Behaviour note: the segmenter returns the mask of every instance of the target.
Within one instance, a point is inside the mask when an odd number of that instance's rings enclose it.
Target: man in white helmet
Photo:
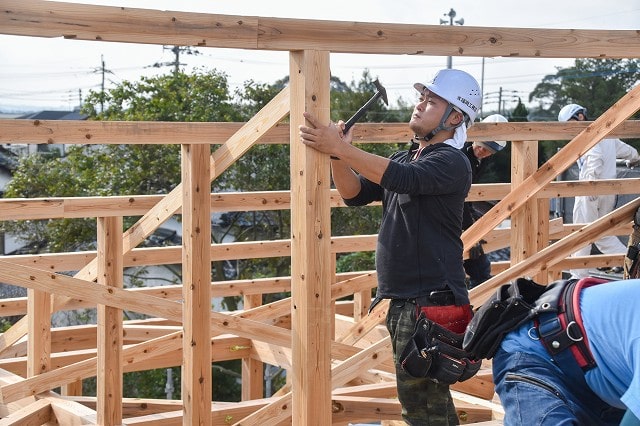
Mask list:
[[[506,141],[476,141],[474,142],[465,142],[462,150],[466,155],[470,162],[472,171],[472,183],[478,183],[480,178],[488,163],[487,159],[494,154],[502,150],[506,145]],[[486,241],[482,240],[469,250],[469,257],[464,260],[464,269],[469,278],[468,288],[470,289],[478,285],[491,278],[491,262],[484,252],[482,245]],[[465,202],[463,216],[463,232],[469,228],[481,217],[481,213],[474,207],[472,202]],[[509,122],[506,118],[499,114],[491,114],[481,121],[484,122]]]
[[[439,373],[430,366],[423,377],[412,376],[403,366],[400,356],[412,338],[419,314],[455,333],[463,333],[472,315],[466,286],[463,266],[462,221],[463,205],[471,184],[471,170],[469,162],[461,149],[466,139],[466,129],[473,124],[481,105],[482,95],[477,81],[464,71],[445,69],[438,72],[431,82],[414,84],[420,96],[409,122],[409,127],[415,135],[409,149],[400,151],[387,158],[368,153],[352,145],[352,129],[343,135],[343,122],[324,124],[308,113],[304,113],[309,124],[299,128],[302,144],[332,156],[332,178],[346,205],[359,206],[382,200],[383,212],[376,252],[376,266],[378,278],[377,294],[371,309],[382,299],[391,299],[386,323],[392,339],[396,369],[398,396],[403,408],[402,414],[406,422],[413,425],[450,425],[459,423],[447,383],[432,378]]]
[[[602,140],[578,160],[579,180],[588,181],[603,179],[613,179],[617,178],[616,169],[616,159],[627,160],[627,165],[633,165],[640,162],[640,157],[637,150],[619,139],[608,138]],[[616,195],[588,195],[586,196],[576,196],[573,209],[573,223],[590,223],[609,213],[615,209]],[[600,252],[607,254],[625,253],[627,248],[616,236],[605,236],[594,243]],[[568,104],[561,109],[558,116],[558,121],[587,121],[587,109],[577,104]],[[570,271],[573,278],[582,278],[589,275],[587,269],[575,269]],[[575,252],[572,256],[588,256],[591,252],[591,244]]]

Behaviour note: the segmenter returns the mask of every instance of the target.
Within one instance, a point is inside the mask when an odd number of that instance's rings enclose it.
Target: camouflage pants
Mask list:
[[[396,370],[398,398],[402,406],[402,416],[409,425],[420,426],[447,426],[459,424],[457,416],[448,385],[440,384],[430,379],[416,378],[407,374],[398,363],[398,358],[414,332],[417,316],[417,308],[415,304],[405,300],[391,300],[386,321],[386,325],[391,337]]]

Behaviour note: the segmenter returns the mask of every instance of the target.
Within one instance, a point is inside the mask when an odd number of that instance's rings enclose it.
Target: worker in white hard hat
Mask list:
[[[584,155],[578,159],[579,180],[586,181],[591,181],[603,179],[613,179],[617,178],[616,167],[616,159],[627,160],[627,165],[632,166],[640,162],[640,157],[637,150],[619,139],[609,138],[600,141]],[[576,196],[573,209],[573,223],[590,223],[609,213],[614,210],[616,202],[616,195],[594,195]],[[626,252],[626,246],[615,236],[605,236],[594,243],[598,250],[604,254],[621,254]],[[587,121],[587,109],[578,104],[568,104],[561,109],[558,115],[558,121]],[[574,269],[570,271],[573,278],[582,278],[589,275],[588,269]],[[575,252],[572,256],[587,256],[591,254],[591,244]],[[616,272],[622,272],[622,266],[614,267]]]
[[[301,141],[308,147],[332,156],[332,178],[346,205],[359,206],[382,200],[383,213],[376,250],[377,290],[371,309],[382,299],[390,299],[386,324],[391,337],[394,354],[398,395],[404,420],[410,424],[459,424],[449,388],[457,379],[434,379],[457,369],[460,374],[473,375],[467,368],[477,368],[479,364],[462,361],[444,372],[445,363],[425,365],[424,374],[417,378],[400,362],[400,356],[411,341],[420,315],[426,316],[427,320],[454,333],[463,333],[472,315],[463,267],[462,220],[463,205],[471,185],[471,166],[461,149],[466,139],[466,129],[474,123],[482,103],[482,94],[477,80],[466,72],[454,69],[442,69],[429,82],[413,84],[419,96],[409,122],[409,127],[414,135],[409,149],[402,150],[387,158],[368,153],[352,145],[353,127],[343,134],[344,122],[325,124],[306,112],[307,124],[299,127]]]
[[[489,157],[505,148],[507,141],[482,141],[466,142],[462,149],[466,155],[470,162],[472,171],[472,183],[478,183],[481,176],[488,162]],[[487,241],[481,240],[469,250],[469,256],[464,261],[464,267],[468,280],[468,288],[470,289],[478,285],[491,278],[491,262],[485,253],[482,245]],[[474,207],[473,202],[465,202],[463,214],[463,231],[465,231],[473,225],[482,215],[480,211]],[[499,114],[492,114],[483,119],[482,122],[493,123],[508,122],[507,118]]]

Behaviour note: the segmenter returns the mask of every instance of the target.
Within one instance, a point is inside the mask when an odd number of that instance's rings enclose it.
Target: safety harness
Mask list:
[[[489,359],[493,357],[505,335],[527,321],[533,319],[537,334],[551,356],[560,364],[564,364],[565,359],[574,360],[578,367],[584,371],[594,367],[595,363],[588,344],[579,308],[580,293],[584,288],[608,282],[606,279],[590,277],[577,280],[558,280],[544,287],[526,278],[520,278],[508,284],[502,285],[493,296],[480,306],[466,330],[462,347],[475,359],[485,358]]]
[[[539,338],[549,353],[554,357],[568,349],[579,367],[584,371],[591,369],[596,365],[590,350],[580,311],[580,294],[583,289],[610,281],[600,278],[588,277],[577,280],[571,280],[563,282],[558,286],[558,290],[545,293],[536,304],[537,316],[534,317],[534,322]]]

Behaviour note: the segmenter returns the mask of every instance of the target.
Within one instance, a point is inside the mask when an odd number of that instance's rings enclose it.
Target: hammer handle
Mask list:
[[[345,135],[351,127],[363,116],[375,101],[379,98],[381,94],[380,92],[376,92],[373,97],[368,100],[353,116],[349,118],[345,124],[343,132]]]

